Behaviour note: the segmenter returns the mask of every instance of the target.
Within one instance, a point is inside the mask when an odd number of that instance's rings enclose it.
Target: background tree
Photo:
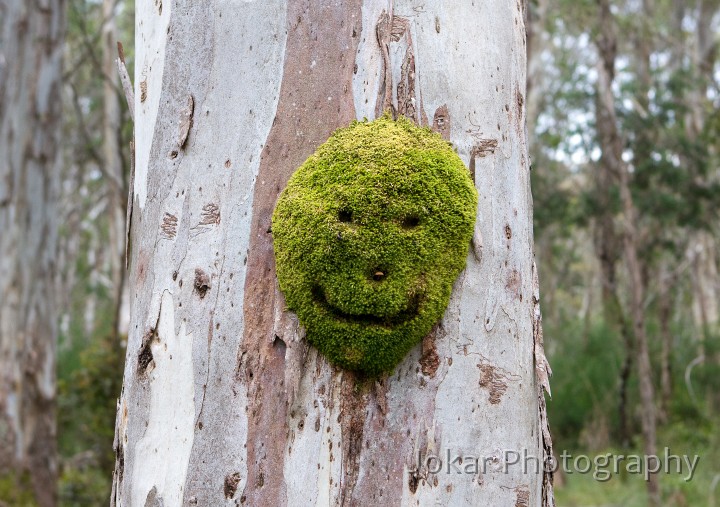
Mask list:
[[[58,227],[57,202],[62,161],[61,140],[61,88],[63,41],[65,30],[65,1],[26,2],[19,0],[3,0],[0,4],[1,21],[0,38],[0,155],[0,268],[0,490],[22,497],[28,477],[32,487],[32,497],[41,506],[55,506],[58,465],[56,451],[56,393],[55,370],[57,324],[54,285],[57,272],[56,253]]]
[[[543,461],[551,451],[540,384],[547,381],[533,262],[529,170],[525,134],[525,64],[523,7],[515,2],[470,3],[398,2],[357,2],[344,4],[284,2],[216,4],[183,1],[138,5],[135,103],[137,144],[131,230],[131,321],[122,397],[118,406],[113,504],[182,503],[213,505],[234,500],[250,505],[403,503],[552,505],[550,477],[511,467],[490,481],[479,475],[448,476],[417,465],[418,455],[445,449],[503,459],[500,449],[524,449]],[[305,343],[295,317],[287,311],[275,280],[270,218],[275,202],[291,173],[336,129],[356,118],[377,117],[386,107],[435,129],[452,142],[473,173],[480,196],[474,245],[442,323],[390,374],[371,383],[332,367]]]
[[[542,81],[545,92],[535,132],[540,141],[533,143],[533,181],[541,278],[548,286],[545,309],[552,340],[549,351],[557,372],[573,372],[571,385],[556,377],[556,404],[550,407],[556,433],[565,446],[601,451],[620,444],[624,449],[636,449],[650,404],[659,417],[657,436],[660,447],[707,449],[713,439],[703,430],[696,433],[701,444],[684,441],[685,425],[711,429],[718,413],[711,402],[713,364],[698,362],[699,337],[708,336],[710,350],[716,347],[717,333],[704,333],[698,310],[701,292],[694,269],[698,264],[698,237],[709,241],[705,253],[717,248],[717,140],[707,137],[714,120],[701,129],[687,129],[695,110],[705,119],[717,116],[717,64],[707,62],[703,80],[696,48],[704,46],[705,63],[718,40],[702,35],[719,21],[710,1],[693,4],[657,0],[652,2],[563,2],[550,4],[545,11],[543,73],[556,79]],[[717,456],[701,451],[708,464],[707,474],[690,488],[663,474],[659,491],[664,506],[706,501],[717,470]],[[713,294],[717,259],[702,259],[705,292]],[[649,368],[636,360],[643,347],[638,340],[637,315],[643,316]],[[621,503],[640,506],[643,497],[626,488]],[[631,237],[637,255],[629,255],[622,242]],[[598,23],[598,8],[603,7],[609,30]],[[612,491],[612,487],[596,487],[588,497],[597,502],[599,490]],[[610,85],[602,82],[604,68],[615,75]],[[627,235],[628,217],[632,217],[634,234]],[[651,388],[659,395],[648,396],[648,370]],[[646,392],[641,406],[641,380]],[[597,361],[606,364],[602,371],[596,368]],[[709,396],[703,401],[699,389]],[[582,373],[574,367],[582,362]]]
[[[110,491],[114,454],[112,450],[113,424],[121,384],[129,309],[121,303],[127,295],[124,250],[126,197],[132,127],[117,72],[118,40],[133,41],[134,3],[126,0],[98,2],[86,0],[71,0],[68,4],[68,26],[65,43],[66,63],[63,75],[63,157],[64,161],[59,206],[60,224],[58,259],[59,325],[58,378],[60,477],[60,503],[71,505],[98,505],[106,502]],[[133,47],[130,43],[123,53],[129,66],[133,61]]]

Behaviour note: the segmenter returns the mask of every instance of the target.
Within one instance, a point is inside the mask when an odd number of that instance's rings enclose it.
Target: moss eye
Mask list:
[[[420,225],[420,220],[419,216],[415,215],[408,215],[403,219],[401,223],[403,228],[406,229],[411,229],[416,227]]]
[[[341,209],[338,213],[338,219],[339,221],[344,223],[348,223],[352,221],[352,213],[350,210],[346,209]]]

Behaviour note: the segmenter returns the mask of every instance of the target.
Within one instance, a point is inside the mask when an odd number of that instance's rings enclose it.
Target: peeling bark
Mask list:
[[[507,449],[545,458],[549,441],[536,363],[539,358],[532,281],[532,227],[523,100],[525,73],[523,6],[501,0],[485,5],[403,2],[364,0],[336,3],[267,1],[214,4],[165,0],[161,12],[152,5],[138,5],[136,118],[137,162],[133,197],[131,271],[132,314],[123,392],[118,409],[113,505],[141,505],[149,499],[167,505],[423,505],[428,504],[551,505],[550,475],[516,468],[458,475],[432,471],[421,458],[446,452],[490,458],[495,467],[503,465]],[[276,281],[270,220],[277,198],[293,171],[336,129],[357,118],[372,117],[389,108],[441,133],[475,171],[480,200],[474,245],[442,323],[389,375],[373,380],[332,367],[305,342],[303,328],[286,307]],[[178,123],[192,96],[194,105],[185,142],[178,143]],[[489,391],[481,385],[484,367],[489,373]],[[489,35],[481,40],[466,35],[479,30]]]

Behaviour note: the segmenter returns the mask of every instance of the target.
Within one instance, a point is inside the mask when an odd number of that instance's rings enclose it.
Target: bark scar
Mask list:
[[[191,127],[193,123],[194,105],[194,100],[192,95],[188,95],[186,107],[181,111],[179,125],[179,132],[177,145],[181,149],[185,147]]]
[[[391,110],[395,118],[395,113],[392,103],[392,82],[390,70],[390,59],[389,52],[391,17],[387,12],[383,10],[376,24],[376,37],[381,50],[383,61],[383,85],[379,92],[376,109],[376,116],[380,116],[384,110]]]
[[[207,292],[210,288],[210,279],[208,275],[200,268],[196,268],[195,270],[194,289],[198,294],[201,299],[204,298]]]
[[[161,227],[163,235],[166,239],[172,239],[176,237],[177,231],[178,218],[174,215],[166,212],[164,215],[163,220]]]
[[[480,370],[481,374],[479,383],[480,387],[488,390],[490,394],[488,398],[491,404],[495,405],[500,403],[501,399],[508,387],[510,382],[522,380],[520,376],[515,375],[504,369],[494,365],[490,361],[483,357],[477,366]]]
[[[416,71],[414,51],[409,19],[392,15],[383,10],[376,24],[376,36],[381,52],[383,60],[383,84],[380,88],[376,105],[376,116],[381,116],[383,112],[389,110],[395,119],[399,114],[413,120],[418,125],[423,125],[423,119],[427,124],[427,119],[422,110],[422,104],[416,89]],[[390,56],[390,43],[399,43],[404,45],[405,51],[400,67],[400,81],[395,85],[397,108],[393,104],[392,64]]]

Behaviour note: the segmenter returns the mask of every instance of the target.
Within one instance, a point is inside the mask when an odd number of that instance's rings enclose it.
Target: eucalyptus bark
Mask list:
[[[543,395],[549,369],[543,353],[537,277],[533,270],[532,213],[525,127],[525,61],[523,7],[520,2],[395,2],[360,0],[341,2],[200,2],[169,1],[137,4],[135,117],[137,142],[131,226],[131,321],[123,389],[118,408],[112,505],[430,505],[553,505],[551,477],[541,465],[552,456]],[[270,219],[277,198],[293,171],[336,129],[356,119],[373,118],[387,108],[432,128],[451,141],[474,175],[480,197],[474,242],[442,322],[388,375],[369,382],[330,365],[305,340],[297,318],[287,310],[276,282]],[[458,461],[448,464],[446,455],[487,458],[486,473],[456,473]],[[525,450],[534,458],[526,468],[508,463]],[[428,467],[428,456],[437,455],[453,472]]]
[[[635,207],[630,189],[630,174],[628,166],[622,159],[623,143],[617,124],[612,86],[615,75],[615,63],[617,47],[617,40],[615,24],[608,0],[599,0],[599,31],[596,42],[599,55],[598,63],[597,98],[597,127],[602,151],[601,160],[601,170],[616,177],[618,181],[622,213],[622,251],[629,278],[630,298],[629,305],[636,348],[641,406],[641,419],[645,454],[649,456],[657,456],[656,431],[656,412],[650,355],[644,317],[644,303],[645,291],[638,251],[637,211]],[[661,506],[659,482],[657,474],[650,474],[647,484],[649,506],[656,507]]]
[[[56,275],[57,198],[61,161],[61,70],[65,20],[65,2],[61,0],[28,1],[22,0],[0,0],[0,182],[0,476],[30,477],[36,502],[42,506],[55,506],[57,470],[55,402],[56,305],[53,288]]]

